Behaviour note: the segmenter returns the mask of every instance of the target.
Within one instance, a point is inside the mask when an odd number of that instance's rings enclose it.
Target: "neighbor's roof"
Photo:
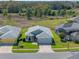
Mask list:
[[[79,30],[79,24],[77,23],[71,23],[69,24],[63,24],[59,26],[56,27],[56,29],[62,28],[63,29],[67,31]]]
[[[0,29],[0,33],[4,33],[0,36],[0,38],[17,38],[18,34],[19,34],[21,29],[18,27],[6,25],[6,26],[1,27]]]

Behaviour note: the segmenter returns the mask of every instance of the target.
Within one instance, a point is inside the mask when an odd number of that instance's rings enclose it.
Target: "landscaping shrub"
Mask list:
[[[52,39],[52,45],[55,45],[55,42],[53,38]]]
[[[61,39],[62,42],[67,42],[67,40],[65,39]]]
[[[22,41],[22,38],[20,38],[19,41]]]
[[[79,41],[75,41],[75,43],[79,44]]]
[[[18,44],[21,39],[20,39],[22,35],[23,34],[19,34],[19,38],[18,36],[16,44],[17,46]]]
[[[73,23],[73,21],[71,20],[66,21],[69,23]]]
[[[23,48],[23,45],[18,46],[21,48]]]
[[[59,35],[62,40],[65,36],[65,35],[62,31]]]
[[[23,38],[23,42],[26,42],[25,38]]]

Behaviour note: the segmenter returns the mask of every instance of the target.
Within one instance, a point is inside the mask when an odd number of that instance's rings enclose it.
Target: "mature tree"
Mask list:
[[[26,10],[26,8],[19,8],[19,15],[21,16],[25,16]]]
[[[7,16],[8,14],[8,10],[7,9],[3,9],[3,16]]]
[[[51,15],[53,16],[57,16],[56,15],[55,11],[52,11]]]
[[[37,15],[38,12],[36,8],[34,11],[34,16],[38,16]]]
[[[11,19],[11,17],[8,13],[8,9],[11,4],[12,0],[9,1],[3,4],[3,9],[2,13],[3,11],[3,16],[7,16],[8,19]]]
[[[33,19],[31,18],[32,16],[32,12],[31,8],[28,7],[26,13],[28,21],[29,20]]]
[[[48,9],[48,16],[51,16],[51,9]]]
[[[60,13],[61,16],[65,16],[66,14],[66,10],[61,10]]]
[[[42,9],[38,9],[37,15],[39,16],[37,17],[42,17],[43,14]]]
[[[48,14],[48,9],[47,7],[44,11],[44,15],[47,16]]]

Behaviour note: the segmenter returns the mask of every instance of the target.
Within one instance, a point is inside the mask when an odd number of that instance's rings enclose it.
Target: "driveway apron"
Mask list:
[[[55,52],[51,49],[51,45],[39,45],[39,49],[38,53],[53,53]]]
[[[12,46],[0,46],[0,53],[12,53]]]

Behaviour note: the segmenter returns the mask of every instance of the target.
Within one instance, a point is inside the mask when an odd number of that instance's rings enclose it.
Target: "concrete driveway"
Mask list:
[[[0,46],[0,53],[12,53],[12,46]]]
[[[53,53],[55,52],[51,49],[51,45],[39,45],[39,49],[38,53]]]

